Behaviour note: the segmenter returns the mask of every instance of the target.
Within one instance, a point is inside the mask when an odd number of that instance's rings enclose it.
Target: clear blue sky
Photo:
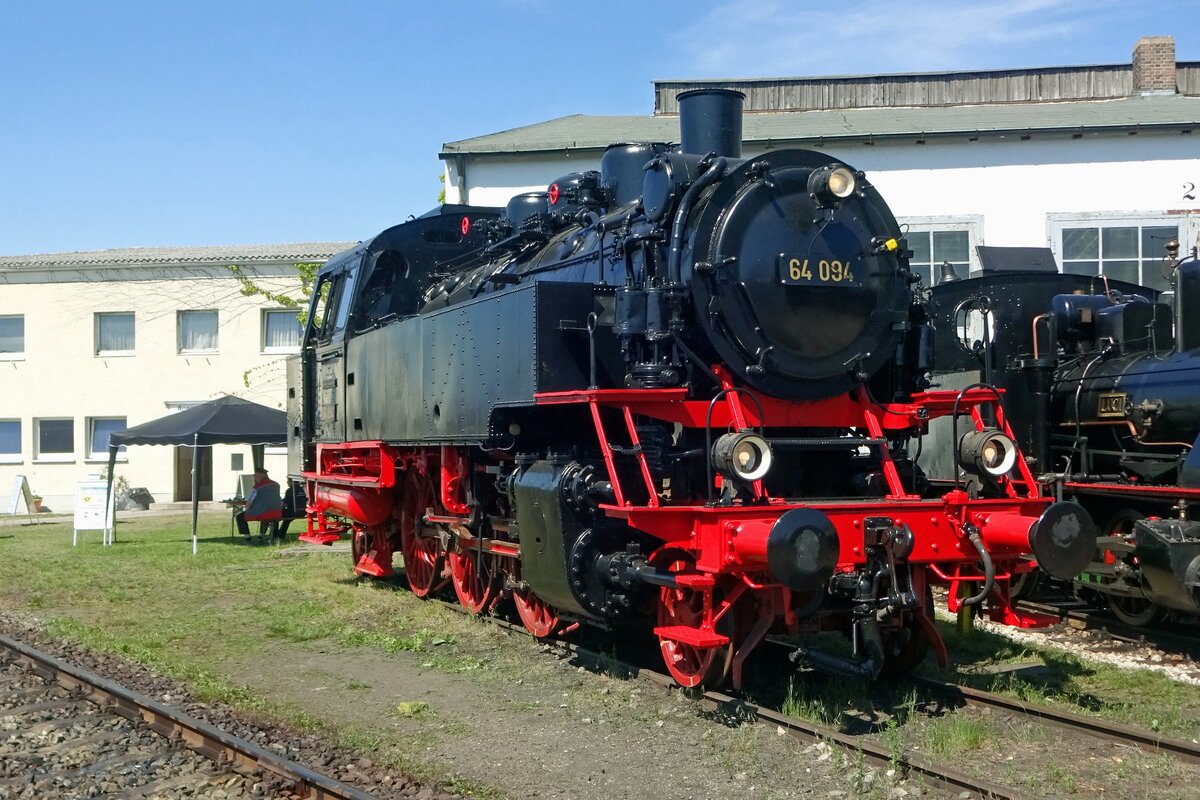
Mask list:
[[[441,144],[569,114],[650,114],[654,78],[842,74],[1126,62],[1139,35],[1174,35],[1179,60],[1200,60],[1200,0],[850,0],[845,3],[732,0],[578,3],[544,0],[418,3],[368,1],[38,2],[0,0],[3,78],[0,82],[0,255],[118,247],[359,239],[436,204]]]

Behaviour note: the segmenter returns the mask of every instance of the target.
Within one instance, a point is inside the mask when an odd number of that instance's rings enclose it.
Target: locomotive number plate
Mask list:
[[[860,284],[849,260],[801,258],[790,257],[782,253],[778,258],[780,283],[788,285],[845,286],[856,286]]]
[[[1126,417],[1127,394],[1118,392],[1101,394],[1098,398],[1098,416],[1103,418],[1108,417]]]

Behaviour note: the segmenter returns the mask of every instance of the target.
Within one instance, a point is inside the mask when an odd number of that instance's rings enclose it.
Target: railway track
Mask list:
[[[838,747],[880,770],[895,769],[930,786],[955,794],[967,793],[986,798],[1026,798],[1020,790],[968,774],[910,753],[897,753],[862,737],[843,733],[836,729],[793,717],[734,696],[715,691],[706,691],[696,696],[706,708],[728,718],[742,719],[779,728],[792,736],[805,741],[821,741]],[[1186,764],[1200,765],[1200,744],[1094,717],[1089,717],[957,684],[951,684],[925,678],[913,678],[918,687],[962,707],[984,707],[1031,719],[1073,733],[1138,749],[1150,755],[1166,754]],[[677,688],[670,676],[656,670],[632,664],[565,640],[545,640],[547,645],[589,666],[610,671],[618,670],[668,688]],[[512,631],[527,634],[523,626],[495,616],[479,618]],[[453,601],[433,600],[458,613],[469,613]]]
[[[227,797],[240,788],[247,796],[311,800],[372,800],[372,795],[316,772],[79,667],[74,666],[9,637],[0,635],[0,797],[83,797],[99,786],[104,795],[134,798]]]
[[[781,713],[749,701],[716,691],[707,690],[695,695],[705,708],[726,718],[745,720],[783,730],[788,735],[806,742],[822,742],[840,748],[847,753],[882,771],[894,769],[929,786],[959,796],[966,792],[968,796],[1004,800],[1021,800],[1027,796],[1016,789],[967,774],[947,765],[934,762],[909,753],[896,753],[891,749],[835,729]],[[679,688],[673,679],[663,672],[635,665],[565,640],[541,640],[549,647],[576,658],[581,664],[610,671],[621,671],[630,676],[646,679],[664,688]],[[494,616],[480,616],[481,620],[524,635],[529,634],[522,625]],[[457,603],[432,597],[429,602],[436,602],[455,612],[470,616],[469,612]]]
[[[1186,763],[1200,764],[1200,744],[1191,741],[1166,737],[1150,731],[1095,717],[1089,717],[1046,706],[1028,703],[1019,699],[992,693],[959,684],[946,683],[926,678],[915,677],[913,682],[930,692],[966,705],[991,708],[1035,719],[1062,729],[1125,745],[1131,745],[1149,754],[1168,754]]]
[[[1079,607],[1072,603],[1059,603],[1028,601],[1017,602],[1018,607],[1025,610],[1058,616],[1070,626],[1080,630],[1099,631],[1114,639],[1134,645],[1152,645],[1160,649],[1186,655],[1193,659],[1200,659],[1200,637],[1154,629],[1139,628],[1123,623],[1105,611],[1090,607]]]

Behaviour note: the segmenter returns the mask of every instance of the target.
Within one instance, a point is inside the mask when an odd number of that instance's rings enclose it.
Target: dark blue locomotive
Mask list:
[[[943,283],[932,291],[935,318],[943,337],[939,359],[943,380],[985,374],[1007,390],[1005,407],[1044,482],[1087,506],[1101,527],[1096,559],[1074,583],[1081,596],[1102,598],[1120,619],[1135,626],[1156,623],[1169,611],[1200,614],[1200,524],[1192,507],[1200,497],[1200,269],[1194,255],[1179,262],[1177,242],[1170,242],[1166,264],[1172,273],[1174,292],[1161,297],[1152,289],[1093,277],[1034,273],[999,274]]]

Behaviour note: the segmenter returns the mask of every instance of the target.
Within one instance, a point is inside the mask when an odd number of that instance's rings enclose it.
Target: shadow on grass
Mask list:
[[[1059,700],[1096,713],[1108,706],[1101,698],[1080,688],[1083,680],[1096,674],[1096,669],[1071,654],[1047,648],[1033,651],[1027,646],[990,632],[976,630],[963,635],[953,625],[938,623],[953,659],[947,668],[929,670],[930,676],[989,691],[1014,695],[1029,701]],[[961,701],[952,707],[960,707]]]
[[[713,722],[729,728],[738,728],[748,723],[756,722],[757,718],[754,710],[739,700],[733,699],[726,702],[720,703],[714,710],[702,712],[701,716]]]
[[[408,591],[408,585],[402,570],[397,570],[393,576],[379,578],[353,573],[343,577],[332,579],[332,583],[344,586],[362,586],[380,590],[394,591],[399,590]]]

